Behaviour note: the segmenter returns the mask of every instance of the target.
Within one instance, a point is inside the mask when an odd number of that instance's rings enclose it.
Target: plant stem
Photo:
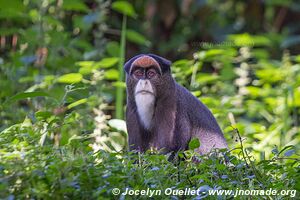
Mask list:
[[[249,165],[247,161],[243,145],[242,138],[238,129],[233,127],[233,128],[237,135],[240,143],[240,147],[242,155],[247,167],[249,167]]]
[[[118,81],[119,83],[124,81],[124,73],[123,68],[125,57],[126,39],[126,29],[127,19],[126,15],[123,15],[122,28],[120,46],[119,67],[118,69],[119,71],[119,77]],[[124,88],[120,86],[119,85],[116,89],[116,118],[121,119],[123,118],[123,110],[124,92]]]
[[[287,134],[287,132],[289,129],[289,110],[288,101],[289,93],[289,89],[288,87],[284,90],[285,96],[285,108],[283,112],[284,112],[283,115],[284,119],[283,117],[283,128],[280,134],[280,143],[279,148],[283,148],[285,144],[285,138]]]

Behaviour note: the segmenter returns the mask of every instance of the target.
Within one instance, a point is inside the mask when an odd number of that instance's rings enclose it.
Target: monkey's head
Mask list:
[[[129,98],[137,97],[138,96],[142,96],[146,98],[155,98],[163,96],[162,94],[167,92],[169,84],[167,83],[172,83],[173,79],[170,72],[170,68],[171,62],[163,58],[153,54],[142,54],[134,57],[129,60],[124,66],[124,68],[127,74],[126,78],[127,88],[127,93]]]

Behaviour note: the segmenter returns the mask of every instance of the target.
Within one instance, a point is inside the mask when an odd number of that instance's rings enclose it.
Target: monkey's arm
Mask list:
[[[166,152],[173,151],[176,146],[176,142],[174,136],[175,129],[176,109],[176,101],[175,103],[173,96],[172,98],[168,98],[160,99],[158,100],[155,108],[153,126],[154,130],[153,133],[155,134],[152,141],[152,146],[157,149],[161,149],[163,153]]]
[[[128,135],[128,142],[129,150],[137,150],[142,152],[144,150],[141,132],[140,127],[137,116],[136,111],[133,106],[129,103],[127,104],[126,115],[126,123]]]

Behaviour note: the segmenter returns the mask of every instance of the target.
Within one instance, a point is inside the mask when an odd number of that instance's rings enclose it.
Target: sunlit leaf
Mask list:
[[[267,46],[271,44],[271,42],[269,38],[261,35],[251,35],[247,33],[243,33],[245,34],[233,34],[228,37],[230,41],[233,41],[236,46]]]
[[[61,76],[56,80],[60,83],[66,83],[68,84],[77,83],[81,81],[83,77],[82,74],[78,73],[68,73],[70,74],[66,74]]]
[[[195,91],[191,92],[194,96],[199,97],[201,95],[201,91]]]
[[[30,118],[26,116],[23,122],[22,123],[21,127],[23,128],[27,127],[31,127],[32,126],[32,122]]]
[[[198,72],[196,81],[201,84],[213,83],[214,82],[219,79],[219,76],[211,74],[199,73]]]
[[[264,94],[264,92],[262,92],[262,89],[258,87],[251,86],[247,86],[246,88],[249,93],[249,95],[255,98],[257,98],[259,96]]]
[[[112,3],[112,9],[118,12],[128,16],[133,17],[135,18],[137,15],[133,7],[129,2],[125,1],[117,1]]]
[[[68,109],[70,109],[82,104],[86,103],[87,102],[87,98],[83,98],[85,99],[81,99],[72,103],[67,106]]]
[[[96,64],[98,69],[99,68],[108,68],[113,66],[117,64],[119,60],[120,59],[116,57],[113,57],[109,58],[104,58],[98,62]]]
[[[298,87],[294,89],[294,102],[295,106],[299,106],[300,108],[300,87]]]
[[[91,66],[89,67],[81,67],[78,72],[83,75],[86,75],[92,73],[92,72],[94,68]]]
[[[117,81],[113,83],[113,86],[117,87],[126,88],[126,83],[125,82],[121,82]]]
[[[76,66],[77,65],[81,67],[90,67],[95,65],[95,61],[80,61],[76,62]]]
[[[299,55],[295,57],[295,61],[299,63],[300,63],[300,55]]]
[[[279,69],[280,68],[275,68],[271,69],[271,68],[269,69],[262,69],[258,70],[255,72],[257,76],[258,77],[263,80],[267,82],[275,82],[284,80],[285,74],[285,72],[284,71]],[[269,78],[272,77],[272,79]]]
[[[118,80],[119,74],[118,70],[114,69],[110,69],[110,70],[105,71],[104,76],[106,79],[111,80]]]
[[[226,50],[222,49],[209,49],[211,50],[207,50],[205,53],[206,58],[207,57],[219,55],[223,54]]]

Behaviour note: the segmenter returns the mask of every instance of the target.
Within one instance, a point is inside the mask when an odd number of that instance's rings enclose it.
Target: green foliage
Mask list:
[[[35,97],[48,96],[48,94],[44,92],[22,92],[24,93],[20,93],[8,99],[8,101],[9,103],[20,100],[24,99],[29,98]]]
[[[65,83],[69,84],[82,82],[81,81],[83,77],[82,78],[82,74],[78,73],[70,73],[68,74],[63,75],[57,78],[59,79],[57,81],[60,83]]]
[[[113,9],[123,14],[124,15],[132,17],[136,17],[137,14],[136,13],[133,7],[129,2],[125,1],[116,1],[112,3],[112,9]]]
[[[292,189],[300,191],[299,163],[300,135],[300,69],[298,13],[300,4],[295,1],[263,1],[259,3],[252,1],[173,1],[114,1],[98,0],[94,1],[74,0],[55,1],[51,0],[12,0],[8,1],[0,0],[0,199],[136,199],[144,196],[114,196],[111,191],[117,187],[123,192],[127,189],[199,189],[205,191],[212,189],[256,189],[265,190],[272,188],[277,190]],[[125,89],[123,65],[127,57],[146,52],[153,52],[172,60],[172,74],[178,83],[186,87],[211,110],[219,123],[229,144],[229,151],[214,152],[209,156],[200,156],[193,151],[201,145],[199,139],[191,139],[188,150],[175,155],[163,155],[153,152],[142,154],[127,152],[127,133],[123,114],[125,105]],[[201,194],[197,196],[154,196],[154,199],[170,198],[175,199],[214,199],[218,197]],[[292,196],[265,197],[267,199],[288,199]],[[223,196],[218,198],[223,199],[234,198]],[[240,198],[248,199],[249,195]]]
[[[300,66],[298,62],[293,62],[291,57],[288,52],[284,53],[282,60],[278,61],[259,57],[255,52],[265,50],[261,47],[257,48],[250,47],[234,48],[225,46],[220,49],[215,47],[208,48],[194,54],[194,60],[179,60],[174,63],[174,76],[181,84],[188,88],[206,104],[215,114],[222,127],[229,141],[231,137],[235,137],[232,126],[238,128],[242,133],[243,137],[247,137],[246,147],[252,149],[257,153],[257,158],[263,151],[271,152],[274,146],[282,147],[288,145],[296,145],[298,150],[300,139],[299,134],[298,117],[299,113],[297,96],[300,83],[298,78],[300,73]],[[218,72],[211,75],[210,73],[204,73],[199,71],[208,65],[213,65]],[[230,36],[232,40],[236,36]],[[270,153],[265,154],[269,157]]]
[[[194,139],[190,139],[192,140],[190,141],[188,147],[189,145],[189,149],[194,150],[200,147],[200,142],[198,138],[192,138]]]
[[[88,146],[89,142],[85,136],[69,139],[69,144],[55,149],[50,145],[38,145],[41,136],[38,127],[27,121],[13,127],[0,133],[1,137],[0,143],[1,149],[0,156],[1,160],[0,167],[1,180],[0,187],[0,198],[28,198],[59,199],[63,198],[88,199],[116,198],[121,195],[113,196],[112,188],[118,188],[123,192],[127,189],[140,189],[163,190],[168,188],[179,189],[191,188],[204,190],[203,192],[214,189],[252,189],[261,190],[270,188],[278,190],[287,189],[300,189],[299,181],[299,161],[289,152],[293,147],[291,146],[276,152],[270,160],[262,160],[250,168],[243,159],[223,151],[209,157],[196,155],[192,150],[178,153],[181,161],[168,162],[167,155],[151,154],[139,154],[126,152],[110,153],[102,150],[95,152]],[[207,196],[207,199],[215,199],[217,196],[210,196],[206,193],[201,193],[198,198]],[[171,196],[154,196],[155,199],[167,198]],[[278,196],[274,199],[289,198],[289,196],[283,197]],[[194,162],[195,155],[200,162]],[[240,150],[236,150],[238,155]],[[176,195],[171,195],[174,199]]]

